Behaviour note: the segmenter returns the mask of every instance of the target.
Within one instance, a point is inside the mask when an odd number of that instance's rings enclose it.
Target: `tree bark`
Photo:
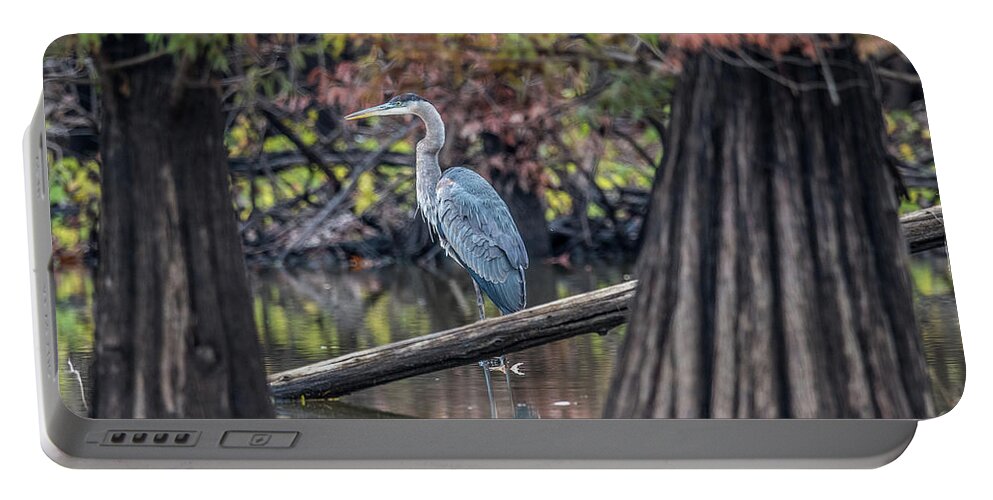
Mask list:
[[[231,199],[223,135],[223,117],[217,90],[205,86],[207,66],[203,60],[176,66],[171,56],[133,60],[149,51],[142,36],[105,36],[97,60],[101,81],[101,190],[99,259],[96,283],[94,385],[93,416],[101,418],[182,418],[269,417],[273,415],[260,354],[243,255]]]
[[[605,413],[609,417],[636,418],[680,417],[919,418],[933,414],[907,270],[907,247],[901,235],[893,186],[884,155],[882,117],[874,76],[848,46],[824,51],[833,73],[826,77],[819,63],[791,64],[763,57],[760,50],[713,52],[688,54],[675,94],[665,162],[656,177],[636,273],[640,282]],[[839,103],[832,103],[830,85],[838,92]]]

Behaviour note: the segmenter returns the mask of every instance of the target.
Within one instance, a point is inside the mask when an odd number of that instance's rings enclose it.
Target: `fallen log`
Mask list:
[[[634,293],[635,282],[631,281],[523,310],[514,314],[487,319],[461,327],[356,352],[271,376],[270,387],[276,398],[331,397],[343,395],[357,390],[416,375],[467,364],[585,333],[608,331],[626,321],[628,304]]]
[[[914,253],[945,245],[945,233],[943,221],[942,206],[936,206],[931,208],[915,211],[901,217],[901,224],[911,252]]]
[[[417,375],[468,364],[582,334],[597,332],[603,333],[626,322],[629,302],[635,294],[636,280],[577,295],[508,315],[488,319],[460,327],[352,353],[299,368],[278,373],[268,377],[273,396],[280,399],[337,397],[362,389]],[[921,251],[944,244],[944,228],[941,207],[936,207],[905,215],[901,220],[911,251]]]

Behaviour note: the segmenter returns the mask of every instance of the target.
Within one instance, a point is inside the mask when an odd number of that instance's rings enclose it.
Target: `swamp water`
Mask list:
[[[454,264],[436,272],[401,266],[359,271],[271,270],[251,271],[255,314],[267,372],[274,373],[364,349],[464,325],[476,320],[476,305],[471,280]],[[517,367],[508,374],[491,371],[494,401],[499,418],[599,418],[605,401],[616,354],[623,340],[624,325],[605,335],[582,335],[507,355],[507,368]],[[276,411],[280,417],[311,418],[372,418],[395,417],[442,418],[489,418],[491,411],[482,369],[474,364],[421,375],[359,391],[334,400],[278,401]],[[915,305],[928,363],[935,403],[940,414],[950,409],[962,393],[965,371],[954,296],[944,249],[939,249],[912,256],[911,276],[915,287]],[[56,276],[56,290],[61,393],[69,409],[85,414],[84,394],[88,394],[93,332],[93,284],[90,272],[85,268],[61,269]],[[629,280],[630,266],[612,265],[570,269],[537,264],[527,271],[529,307]],[[499,314],[487,300],[487,317]]]

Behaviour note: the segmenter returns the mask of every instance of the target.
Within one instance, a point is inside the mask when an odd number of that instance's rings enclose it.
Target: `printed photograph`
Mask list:
[[[425,418],[437,419],[876,418],[925,419],[950,411],[964,391],[965,367],[921,77],[900,49],[877,36],[841,34],[479,34],[469,35],[313,34],[78,34],[54,40],[42,59],[60,391],[67,409],[91,418]]]

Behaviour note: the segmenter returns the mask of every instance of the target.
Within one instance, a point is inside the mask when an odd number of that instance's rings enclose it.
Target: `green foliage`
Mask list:
[[[922,208],[934,206],[940,204],[940,197],[937,189],[922,187],[907,187],[907,196],[901,199],[901,203],[899,209],[900,214],[904,214],[918,210]]]
[[[365,172],[359,176],[355,199],[355,212],[360,215],[368,209],[371,205],[377,201],[379,197],[376,192],[375,187],[375,174],[369,172]]]
[[[107,35],[93,34],[75,34],[63,36],[55,40],[46,48],[45,54],[45,58],[71,59],[76,59],[77,63],[81,63],[86,58],[99,51],[102,37]]]
[[[86,251],[97,221],[100,191],[98,163],[92,160],[81,163],[77,158],[67,157],[56,160],[51,156],[49,160],[50,197],[52,208],[52,225],[53,245],[57,253],[80,256]]]
[[[55,288],[57,327],[60,334],[60,348],[64,348],[68,351],[77,351],[88,348],[92,342],[94,326],[92,315],[92,310],[94,298],[94,284],[86,269],[80,268],[75,268],[66,272],[59,272]]]
[[[907,172],[922,177],[935,175],[935,166],[932,151],[930,133],[925,112],[921,109],[903,109],[887,110],[884,114],[884,121],[890,146],[890,152]],[[912,185],[907,187],[907,196],[901,199],[900,214],[940,204],[940,197],[937,189]]]
[[[620,117],[627,117],[634,120],[639,120],[650,116],[660,120],[667,119],[669,112],[667,103],[671,101],[671,94],[674,81],[670,79],[647,78],[643,73],[632,71],[618,71],[613,73],[615,77],[597,100],[596,107],[590,107],[583,110],[589,113],[605,113],[611,116]]]
[[[947,267],[943,269],[936,267],[934,262],[922,259],[915,259],[911,261],[910,270],[911,277],[918,295],[926,297],[931,296],[946,296],[952,293],[952,284],[947,269]]]
[[[149,46],[152,53],[161,52],[172,55],[178,59],[192,61],[202,58],[206,59],[211,70],[225,73],[231,70],[227,54],[231,45],[237,41],[239,35],[213,34],[146,34],[145,39]]]
[[[557,189],[546,189],[545,194],[546,201],[548,208],[548,212],[545,219],[552,220],[560,216],[567,215],[572,213],[572,198],[565,191]]]

